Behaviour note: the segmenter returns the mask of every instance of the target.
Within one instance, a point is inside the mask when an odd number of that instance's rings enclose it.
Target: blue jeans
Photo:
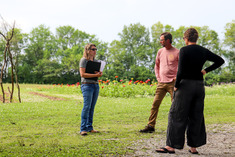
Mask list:
[[[80,132],[85,131],[89,132],[89,131],[93,130],[93,125],[92,127],[94,111],[95,105],[97,101],[99,92],[99,85],[97,84],[82,84],[81,87],[82,92],[84,101],[83,106],[83,108],[81,114],[81,123]]]

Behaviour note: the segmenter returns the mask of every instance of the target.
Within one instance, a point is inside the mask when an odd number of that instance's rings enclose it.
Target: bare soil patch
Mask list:
[[[36,95],[50,99],[55,101],[62,100],[66,100],[64,98],[60,98],[46,95],[40,93],[34,92],[30,92],[30,94]]]
[[[138,141],[132,146],[128,148],[134,150],[134,152],[135,153],[126,155],[127,156],[139,156],[143,157],[147,156],[164,157],[189,157],[193,156],[208,157],[230,157],[235,156],[235,124],[217,124],[215,125],[211,125],[207,126],[207,144],[203,146],[198,148],[199,155],[194,155],[188,152],[189,147],[188,147],[185,142],[185,146],[184,149],[180,150],[176,150],[176,154],[160,154],[155,152],[156,149],[165,146],[166,140],[166,134],[162,135],[158,135],[154,132],[153,135],[150,139],[143,139],[139,141]]]
[[[10,103],[10,95],[7,91],[5,94],[5,103]],[[0,95],[0,102],[3,102],[3,95]],[[19,102],[13,99],[12,101],[14,102],[12,103]]]

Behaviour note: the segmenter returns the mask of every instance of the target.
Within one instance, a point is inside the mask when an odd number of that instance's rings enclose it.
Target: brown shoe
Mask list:
[[[148,125],[143,129],[138,132],[145,133],[150,133],[155,132],[155,128],[149,125]]]
[[[87,132],[85,131],[83,131],[79,133],[83,136],[86,136],[87,134]]]
[[[100,132],[96,130],[92,130],[89,132],[94,133],[98,133]]]

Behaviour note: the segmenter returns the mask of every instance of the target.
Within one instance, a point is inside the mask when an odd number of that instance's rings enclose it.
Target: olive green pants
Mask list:
[[[155,127],[157,117],[160,105],[167,92],[170,93],[171,97],[171,102],[173,99],[173,93],[174,89],[175,81],[168,83],[158,83],[157,88],[155,94],[154,100],[152,106],[150,115],[148,124],[153,127]]]

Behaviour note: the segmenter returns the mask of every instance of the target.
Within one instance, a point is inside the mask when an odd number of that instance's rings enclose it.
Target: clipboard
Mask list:
[[[102,63],[93,61],[88,61],[86,67],[85,73],[86,71],[86,73],[95,74],[95,71],[98,71],[99,73],[101,64]],[[85,78],[88,79],[97,81],[98,79],[98,77],[94,77],[92,78]]]

